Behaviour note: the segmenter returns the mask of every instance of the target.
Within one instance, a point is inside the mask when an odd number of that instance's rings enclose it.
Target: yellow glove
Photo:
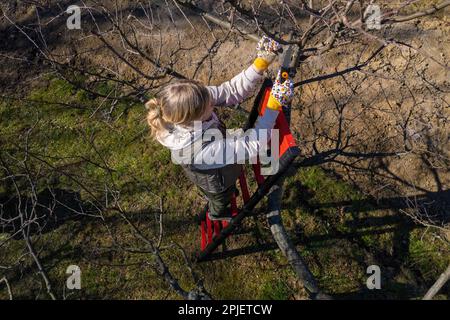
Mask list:
[[[291,101],[294,95],[294,84],[290,78],[286,79],[283,83],[281,80],[281,71],[279,71],[276,79],[272,87],[271,93],[268,100],[267,108],[280,111],[283,106],[287,106]]]
[[[276,56],[276,53],[281,49],[281,45],[276,41],[266,36],[263,36],[258,43],[256,50],[257,50],[257,57],[254,61],[253,65],[259,73],[263,73],[273,61]]]

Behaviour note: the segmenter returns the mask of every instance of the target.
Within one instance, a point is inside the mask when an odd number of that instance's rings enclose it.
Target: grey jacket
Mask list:
[[[243,130],[236,130],[233,135],[225,136],[221,139],[214,139],[214,130],[224,132],[220,122],[214,112],[210,121],[205,121],[194,126],[187,126],[175,125],[170,130],[160,133],[156,139],[171,150],[173,163],[181,164],[186,171],[190,179],[204,191],[215,193],[221,192],[235,182],[241,169],[241,164],[249,160],[254,160],[258,156],[262,141],[270,141],[270,132],[278,115],[278,111],[267,109],[263,116],[258,117],[253,131],[244,133]],[[214,105],[218,107],[234,105],[244,100],[253,94],[263,76],[256,71],[252,65],[250,67],[228,81],[218,86],[208,86]],[[211,162],[207,160],[217,157],[222,161]]]

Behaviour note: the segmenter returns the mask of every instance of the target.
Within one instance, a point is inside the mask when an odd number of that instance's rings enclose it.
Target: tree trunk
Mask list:
[[[278,183],[277,185],[273,186],[269,198],[267,218],[273,236],[278,246],[294,270],[300,282],[308,292],[312,300],[313,299],[329,299],[332,298],[322,293],[321,293],[314,277],[305,263],[299,254],[294,244],[288,235],[284,227],[280,213],[282,189]]]
[[[450,265],[449,265],[446,270],[446,271],[442,273],[438,279],[428,291],[424,297],[423,296],[423,300],[432,300],[433,298],[445,284],[449,279],[450,277]]]

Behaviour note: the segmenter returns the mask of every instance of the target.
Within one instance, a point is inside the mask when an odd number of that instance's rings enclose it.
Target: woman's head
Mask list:
[[[209,92],[206,87],[197,81],[189,80],[183,80],[164,86],[162,90],[158,93],[156,98],[150,99],[145,105],[148,111],[147,120],[152,132],[152,135],[156,135],[163,130],[167,130],[174,124],[185,125],[189,125],[196,120],[205,120],[211,116],[212,111],[211,98]]]

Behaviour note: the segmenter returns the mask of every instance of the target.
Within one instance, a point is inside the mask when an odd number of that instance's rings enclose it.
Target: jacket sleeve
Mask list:
[[[213,102],[214,106],[225,106],[234,105],[244,100],[250,96],[254,92],[257,85],[261,79],[262,79],[263,75],[258,73],[253,65],[248,68],[237,75],[230,80],[218,86],[208,86],[207,88],[211,95]]]
[[[242,135],[236,138],[228,139],[218,139],[208,144],[199,152],[195,155],[194,159],[195,167],[201,170],[219,168],[229,164],[244,163],[247,161],[254,161],[259,154],[263,142],[267,144],[270,140],[271,134],[271,129],[273,129],[279,111],[268,109],[267,108],[263,116],[259,116],[253,129],[250,129]],[[224,159],[217,163],[205,164],[205,160],[210,161],[210,159]]]

